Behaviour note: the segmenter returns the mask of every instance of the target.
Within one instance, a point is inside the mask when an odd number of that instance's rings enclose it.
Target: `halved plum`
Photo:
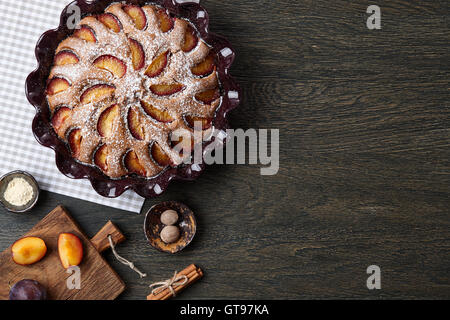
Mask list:
[[[175,83],[173,84],[159,84],[151,85],[150,88],[151,92],[156,95],[161,96],[167,96],[172,95],[181,91],[185,88],[184,87],[183,85],[179,83]]]
[[[70,83],[65,79],[63,78],[55,77],[49,81],[47,88],[47,94],[49,95],[53,95],[57,94],[66,90],[70,87]]]
[[[100,101],[112,95],[115,91],[115,87],[111,85],[105,84],[98,84],[91,87],[90,87],[84,91],[80,98],[80,100],[82,104],[86,104]]]
[[[161,74],[166,67],[168,63],[168,61],[169,51],[166,51],[155,58],[151,64],[147,69],[145,73],[145,75],[146,75],[151,78],[156,77]]]
[[[21,265],[30,265],[35,263],[41,260],[45,255],[47,251],[47,247],[45,243],[41,238],[35,237],[26,237],[16,241],[11,248],[12,258],[15,263]]]
[[[141,163],[138,158],[136,152],[132,150],[130,150],[126,155],[124,161],[125,166],[129,172],[138,174],[138,175],[142,176],[146,176],[147,173],[145,168]]]
[[[73,35],[78,38],[79,38],[88,42],[95,43],[97,40],[94,32],[89,26],[85,25],[84,25],[80,27],[82,28],[76,30]]]
[[[156,108],[152,105],[145,101],[141,100],[141,105],[145,112],[150,116],[156,120],[163,123],[169,123],[174,121],[175,120],[170,114],[167,110],[161,110]]]
[[[170,158],[162,149],[157,142],[154,142],[151,148],[151,154],[153,159],[159,166],[164,167],[172,165],[172,162]]]
[[[94,158],[94,163],[104,172],[106,172],[108,168],[107,158],[109,153],[108,146],[105,144],[100,147],[99,147],[95,153]]]
[[[128,116],[128,124],[130,132],[135,139],[139,140],[144,140],[145,138],[145,133],[143,124],[139,113],[136,109],[136,108],[133,107],[129,109]]]
[[[185,35],[184,42],[181,48],[183,52],[189,52],[193,50],[197,45],[199,40],[196,34],[196,32],[194,28],[190,25],[188,25]]]
[[[111,55],[103,55],[99,57],[93,62],[94,66],[98,68],[106,70],[110,72],[115,76],[119,78],[121,78],[126,74],[127,68],[126,64],[121,60]]]
[[[121,31],[121,24],[117,17],[114,15],[110,13],[105,13],[98,16],[97,19],[102,23],[108,28],[113,31],[117,33]]]
[[[114,104],[105,110],[100,116],[97,125],[97,129],[101,137],[106,138],[110,137],[113,133],[113,127],[116,120],[120,115],[120,108],[118,104]]]
[[[73,64],[77,64],[79,61],[79,59],[75,53],[69,50],[62,50],[62,51],[55,55],[54,62],[55,66],[60,66]]]
[[[215,57],[213,53],[210,53],[204,60],[195,66],[191,68],[191,71],[194,75],[199,76],[206,76],[212,73],[215,69]]]
[[[83,138],[81,133],[81,129],[77,128],[78,129],[74,129],[69,133],[69,137],[68,140],[70,149],[72,153],[72,156],[77,159],[80,157],[81,151],[81,146],[82,140]]]
[[[58,238],[58,251],[61,263],[64,268],[67,269],[72,266],[78,266],[81,262],[83,258],[83,247],[80,238],[75,235],[71,233],[61,233]]]
[[[129,41],[129,45],[131,53],[132,63],[135,70],[139,70],[143,68],[145,64],[145,54],[142,46],[139,42],[135,40],[130,38]]]
[[[127,4],[122,7],[124,11],[128,14],[133,21],[137,29],[142,30],[146,27],[147,23],[146,15],[145,14],[143,10],[139,6],[135,5],[129,5]]]
[[[217,89],[210,89],[196,94],[195,97],[196,100],[208,105],[210,104],[219,98],[220,98],[220,93],[219,89],[215,88]]]

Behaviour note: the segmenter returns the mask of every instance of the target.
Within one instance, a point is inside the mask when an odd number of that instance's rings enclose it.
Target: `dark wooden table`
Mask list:
[[[281,0],[229,1],[208,0],[202,2],[211,15],[211,29],[229,38],[239,54],[232,71],[242,86],[244,95],[241,107],[231,115],[233,128],[280,128],[280,170],[277,176],[261,176],[257,165],[213,166],[195,183],[174,183],[160,199],[147,201],[143,212],[153,204],[165,200],[180,200],[192,207],[198,217],[199,231],[192,245],[185,252],[174,256],[157,252],[146,243],[142,229],[144,217],[53,194],[43,193],[40,203],[31,216],[0,213],[0,249],[4,249],[58,204],[64,204],[91,236],[109,219],[115,221],[129,238],[118,250],[150,275],[146,280],[139,280],[134,273],[113,259],[110,253],[105,256],[129,286],[122,299],[145,299],[149,283],[167,278],[174,272],[194,262],[205,269],[205,278],[182,295],[183,299],[230,298],[277,298],[281,299],[312,298],[450,298],[450,85],[450,37],[448,1],[375,1],[382,11],[382,30],[368,30],[366,25],[368,1]],[[366,286],[366,267],[374,264],[381,267],[382,289],[369,291]]]

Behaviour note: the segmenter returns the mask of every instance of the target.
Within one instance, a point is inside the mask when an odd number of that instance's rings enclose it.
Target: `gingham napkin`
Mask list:
[[[24,91],[25,81],[28,74],[36,68],[36,62],[34,54],[35,45],[41,34],[47,30],[56,28],[59,24],[60,15],[65,6],[69,4],[71,0],[0,0],[0,175],[15,170],[24,170],[30,172],[38,181],[42,189],[73,197],[133,212],[140,212],[144,199],[131,191],[124,193],[121,197],[114,199],[109,199],[99,196],[92,188],[88,180],[72,180],[60,173],[55,164],[55,156],[52,150],[39,145],[33,135],[31,128],[32,121],[35,113],[34,108],[27,100]]]

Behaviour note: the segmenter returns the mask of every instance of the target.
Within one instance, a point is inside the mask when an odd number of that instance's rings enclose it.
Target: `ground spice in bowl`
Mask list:
[[[34,192],[33,188],[28,181],[20,177],[16,177],[10,181],[7,186],[4,193],[4,199],[10,204],[17,207],[21,207],[24,206],[31,201],[34,197]]]
[[[15,171],[3,176],[0,180],[0,200],[7,210],[19,213],[29,211],[37,202],[39,194],[39,188],[35,179],[28,173],[21,171]]]

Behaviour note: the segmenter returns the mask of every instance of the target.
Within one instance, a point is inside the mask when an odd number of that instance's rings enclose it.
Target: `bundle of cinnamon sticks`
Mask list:
[[[185,289],[203,277],[203,271],[199,268],[193,264],[188,267],[182,271],[178,273],[176,277],[187,277],[186,283],[181,285],[173,285],[172,288],[176,295],[177,294]],[[147,296],[147,300],[167,300],[173,297],[172,290],[166,288],[160,292],[156,292],[156,294],[151,293],[151,294]]]

